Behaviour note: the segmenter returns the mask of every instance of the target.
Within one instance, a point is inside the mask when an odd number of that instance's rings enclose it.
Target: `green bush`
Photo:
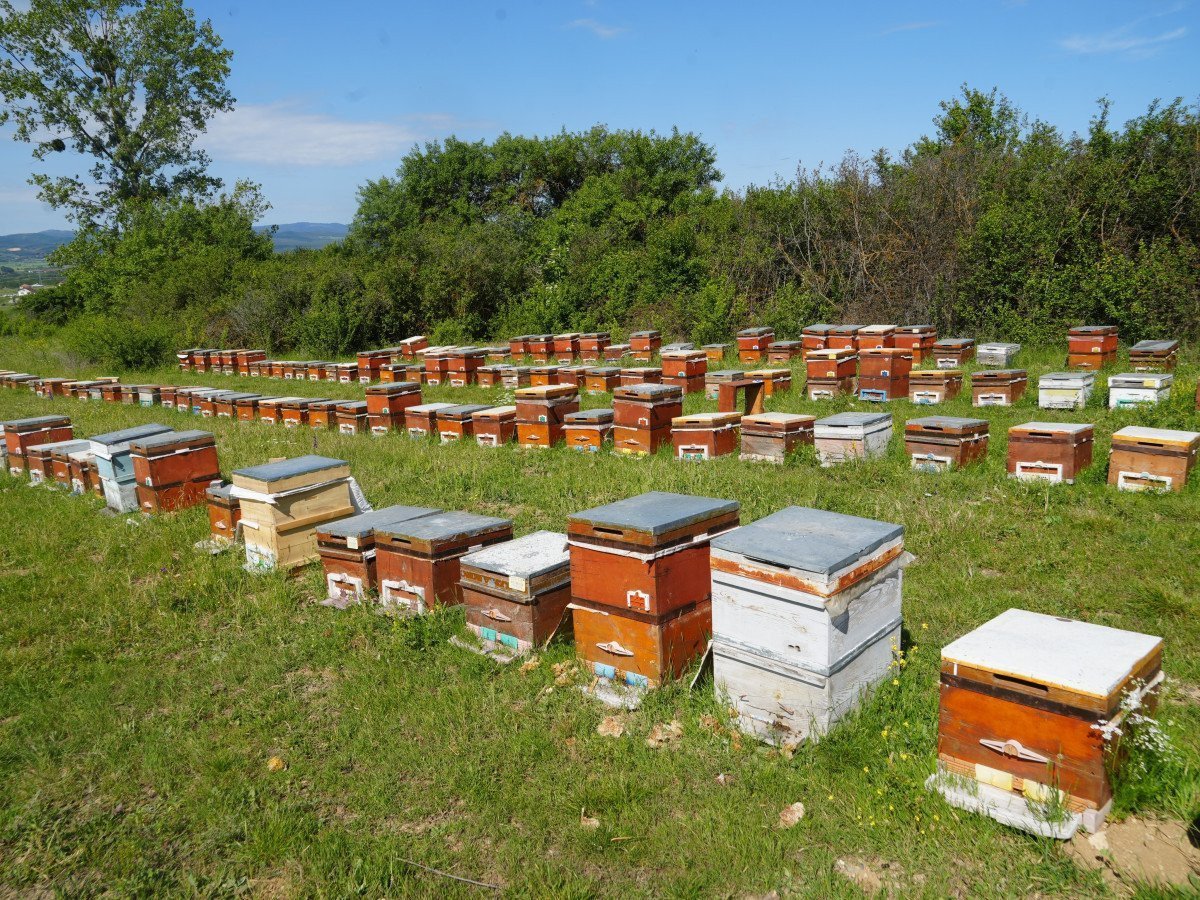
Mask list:
[[[176,329],[171,323],[154,320],[142,321],[103,315],[89,315],[76,318],[62,329],[62,341],[66,348],[86,360],[120,370],[148,369],[170,361],[176,348]]]

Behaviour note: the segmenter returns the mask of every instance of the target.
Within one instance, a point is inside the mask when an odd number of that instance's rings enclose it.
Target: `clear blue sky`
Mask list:
[[[612,128],[694,130],[715,146],[726,185],[736,188],[794,174],[796,167],[836,162],[846,150],[901,149],[929,129],[939,101],[956,93],[963,82],[985,89],[997,86],[1025,111],[1068,132],[1085,129],[1100,96],[1112,98],[1116,122],[1140,115],[1154,98],[1200,98],[1200,1],[1158,3],[1049,0],[974,0],[964,3],[684,3],[587,0],[417,3],[229,0],[195,4],[235,53],[231,85],[239,109],[213,123],[206,138],[218,176],[258,180],[274,207],[267,221],[350,221],[358,185],[392,171],[413,143],[452,134],[475,140],[502,133],[541,134],[605,123]],[[38,204],[24,180],[34,165],[26,145],[0,139],[0,233],[60,227],[63,218]]]

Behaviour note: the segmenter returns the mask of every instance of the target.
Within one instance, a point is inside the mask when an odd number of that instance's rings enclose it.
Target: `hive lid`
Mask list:
[[[1108,377],[1108,387],[1139,388],[1157,388],[1169,387],[1173,382],[1173,376],[1168,373],[1122,373]]]
[[[612,408],[594,408],[568,414],[565,418],[566,423],[571,424],[594,424],[612,422],[614,415]]]
[[[810,424],[815,421],[815,417],[810,415],[781,412],[774,411],[742,416],[743,425],[763,424],[780,425],[793,425]]]
[[[663,347],[662,352],[688,351],[695,350],[696,348],[694,342],[674,342]]]
[[[910,381],[920,382],[926,380],[938,382],[942,382],[955,377],[961,378],[963,375],[963,370],[957,369],[932,369],[930,370],[914,370],[910,372]],[[998,370],[991,370],[988,374],[995,374]],[[986,373],[978,373],[975,377]]]
[[[646,338],[658,337],[661,333],[657,330],[644,330],[631,333],[631,337]]]
[[[232,501],[232,494],[233,484],[217,481],[209,485],[206,489],[206,495],[210,498],[228,502]]]
[[[1018,378],[1027,378],[1027,371],[1023,369],[993,369],[995,370],[980,371],[972,374],[972,380],[985,379],[1000,380]],[[913,375],[918,374],[914,372]]]
[[[46,443],[46,444],[33,445],[27,449],[31,452],[35,450],[44,453],[48,453],[52,455],[56,453],[65,454],[89,448],[89,441],[76,439]]]
[[[859,333],[876,334],[882,334],[895,331],[898,326],[887,324],[875,324],[862,327]]]
[[[311,454],[280,461],[237,470],[233,472],[233,476],[270,483],[297,476],[309,474],[346,466],[346,461]]]
[[[515,415],[516,411],[516,406],[512,405],[503,405],[501,406],[490,406],[478,411],[473,414],[472,418],[501,418],[508,416]]]
[[[713,380],[734,380],[739,379],[746,374],[744,370],[713,370],[706,373],[706,379]]]
[[[845,412],[817,420],[815,424],[819,426],[836,427],[865,427],[887,423],[891,424],[892,418],[891,413],[869,412]]]
[[[620,374],[621,370],[619,367],[606,366],[604,367],[596,367],[586,368],[586,375],[613,376]]]
[[[791,376],[791,370],[787,368],[765,368],[748,371],[745,374],[747,378],[772,378],[782,376]]]
[[[225,401],[237,402],[242,400],[257,399],[261,398],[260,394],[241,392],[236,392],[221,398]]]
[[[791,340],[780,340],[769,343],[768,348],[773,349],[777,348],[782,349],[788,349],[803,345],[801,341]]]
[[[1171,444],[1189,447],[1200,442],[1200,433],[1188,431],[1135,426],[1128,426],[1119,430],[1112,435],[1113,441],[1123,440],[1133,442],[1144,442],[1152,444]]]
[[[942,649],[942,661],[1050,686],[1093,697],[1109,698],[1145,660],[1161,648],[1162,638],[1018,609],[1010,609]]]
[[[821,323],[807,326],[803,328],[803,333],[808,334],[827,334],[833,331],[836,326],[829,324]]]
[[[439,411],[438,416],[443,416],[457,418],[469,418],[475,413],[490,409],[492,408],[485,404],[460,404],[446,407]]]
[[[569,565],[568,537],[562,533],[547,531],[537,531],[526,536],[503,542],[463,556],[460,561],[461,565],[520,579],[529,580]]]
[[[682,388],[676,385],[664,384],[641,383],[618,388],[614,393],[615,396],[624,399],[648,400],[682,399]]]
[[[737,336],[760,336],[766,334],[773,334],[774,332],[773,328],[759,327],[754,328],[747,328],[739,331]]]
[[[836,333],[840,333],[853,334],[859,332],[863,326],[855,324],[838,324],[833,327],[833,331]]]
[[[578,393],[578,388],[574,385],[557,385],[543,385],[518,388],[515,393],[515,397],[519,400],[547,400],[561,398],[575,398]]]
[[[440,509],[415,506],[394,505],[321,525],[318,530],[322,533],[345,538],[353,537],[360,538],[368,536],[379,526],[393,524],[428,515],[439,513]]]
[[[144,438],[173,431],[169,426],[158,424],[148,424],[93,436],[89,438],[93,445],[99,445],[103,447],[111,447]]]
[[[377,525],[375,529],[377,534],[422,541],[448,540],[457,538],[470,537],[511,525],[511,520],[479,515],[465,512],[449,511],[436,513],[408,520]]]
[[[344,411],[357,413],[366,411],[368,407],[366,401],[338,401],[336,404],[336,410],[340,412]]]
[[[180,443],[187,443],[212,439],[215,443],[215,437],[212,433],[198,430],[167,432],[130,441],[131,448],[146,449]]]
[[[847,568],[868,557],[882,546],[903,538],[905,528],[901,525],[805,507],[792,506],[714,538],[712,544],[714,549],[818,575],[829,575]]]
[[[1138,342],[1131,347],[1131,351],[1150,352],[1168,352],[1177,350],[1179,343],[1177,340],[1143,340]]]
[[[1077,326],[1069,328],[1069,334],[1089,335],[1098,334],[1117,334],[1117,327],[1113,325],[1085,325],[1083,326]]]
[[[703,497],[654,491],[570,515],[569,520],[588,523],[594,526],[611,526],[656,535],[675,530],[697,522],[737,512],[740,508],[739,502]]]
[[[17,430],[23,428],[36,428],[42,426],[49,426],[62,423],[70,424],[70,420],[69,416],[51,415],[10,420],[0,423],[5,431],[10,429]]]
[[[554,335],[553,340],[565,340],[576,339],[580,337],[582,333],[572,332],[571,332]]]
[[[1094,373],[1090,372],[1057,372],[1043,374],[1039,380],[1039,385],[1043,383],[1052,383],[1060,382],[1069,385],[1073,383],[1094,383],[1095,377]]]
[[[391,394],[414,393],[419,392],[421,387],[419,383],[415,382],[391,382],[386,384],[370,385],[365,389],[365,393],[370,394]]]
[[[807,353],[808,358],[827,359],[831,359],[835,360],[852,358],[856,356],[856,352],[853,348],[847,347],[842,348],[830,348],[812,349]]]
[[[934,349],[957,348],[970,346],[974,344],[974,340],[969,338],[944,338],[934,342]]]
[[[973,429],[982,426],[987,427],[989,423],[985,419],[934,415],[908,420],[907,425],[925,429],[948,430],[960,430]]]
[[[735,424],[741,421],[743,414],[736,412],[718,412],[708,411],[683,415],[672,419],[672,427],[685,427],[689,425],[699,425],[709,427]]]
[[[1064,422],[1060,423],[1034,421],[1014,426],[1009,431],[1031,432],[1036,431],[1044,431],[1054,433],[1077,434],[1094,429],[1093,424]]]
[[[411,413],[420,415],[423,414],[436,413],[442,410],[447,409],[455,405],[447,402],[431,402],[412,406],[407,408],[406,414]]]
[[[1018,343],[987,343],[978,345],[977,351],[1000,352],[1010,351],[1015,352],[1020,350],[1022,345]]]

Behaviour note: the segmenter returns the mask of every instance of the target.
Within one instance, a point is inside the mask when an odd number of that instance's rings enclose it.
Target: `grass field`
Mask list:
[[[1179,495],[1120,494],[1104,484],[1109,434],[1130,423],[1200,430],[1193,402],[1197,366],[1189,359],[1168,405],[1139,412],[1107,412],[1104,389],[1079,414],[1039,411],[1034,391],[1014,409],[971,410],[969,396],[936,409],[950,415],[984,414],[992,423],[990,452],[984,465],[935,477],[911,472],[897,437],[887,459],[821,471],[807,452],[779,468],[724,459],[705,463],[517,451],[303,431],[188,417],[169,410],[40,399],[25,391],[0,390],[0,420],[67,410],[81,436],[152,421],[215,431],[224,470],[314,451],[345,459],[373,504],[421,503],[511,517],[519,535],[540,528],[563,530],[569,513],[651,489],[737,499],[747,522],[794,503],[904,523],[907,547],[917,558],[904,578],[907,663],[856,715],[823,740],[783,755],[732,733],[710,682],[691,693],[684,682],[652,692],[615,739],[595,731],[609,713],[555,672],[574,657],[570,645],[551,647],[534,668],[502,667],[446,643],[462,624],[454,611],[416,621],[395,621],[360,607],[341,613],[315,604],[323,585],[315,566],[294,577],[245,574],[235,553],[212,557],[191,549],[208,531],[202,508],[155,519],[102,516],[99,502],[0,478],[0,895],[402,896],[487,894],[419,866],[498,886],[512,896],[846,896],[859,890],[834,869],[838,859],[865,863],[899,896],[1093,895],[1106,890],[1099,875],[1078,870],[1059,846],[953,810],[921,787],[935,757],[938,648],[1008,607],[1017,606],[1165,636],[1169,691],[1161,713],[1184,761],[1119,795],[1119,811],[1191,820],[1200,812],[1200,602],[1200,475]],[[1014,483],[1005,477],[1006,428],[1033,419],[1095,422],[1097,462],[1076,485],[1050,488]],[[124,376],[127,383],[212,384],[279,394],[359,396],[359,387],[180,374],[166,369]],[[0,368],[68,375],[106,374],[69,364],[49,346],[0,341]],[[865,403],[806,403],[797,389],[768,408],[823,414]],[[499,401],[500,390],[425,389],[427,400]],[[652,726],[674,720],[683,726],[679,742],[654,750],[645,743]],[[1061,367],[1060,352],[1022,356],[1031,376]],[[781,809],[803,801],[808,815],[791,830],[775,827]],[[898,401],[889,407],[898,423],[929,410]],[[714,406],[693,396],[688,409]]]

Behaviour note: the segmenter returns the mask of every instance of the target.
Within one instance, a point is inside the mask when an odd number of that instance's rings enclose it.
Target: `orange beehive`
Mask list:
[[[919,365],[932,354],[933,347],[938,338],[936,329],[931,325],[922,324],[916,325],[898,326],[892,344],[897,348],[907,349],[913,351],[914,365]]]
[[[475,439],[480,446],[496,447],[513,441],[516,435],[516,407],[512,405],[487,407],[472,414]]]
[[[604,352],[611,342],[609,332],[581,333],[579,340],[579,358],[585,362],[598,362],[604,358]]]
[[[963,373],[959,370],[917,370],[909,373],[909,398],[911,402],[920,405],[938,404],[955,398],[960,394],[963,384]]]
[[[553,356],[561,361],[571,362],[578,352],[580,333],[565,333],[564,334],[554,335],[552,341]]]
[[[765,358],[768,345],[775,340],[775,333],[772,328],[746,328],[738,332],[736,338],[739,360],[744,364],[760,362]]]
[[[655,353],[659,350],[662,344],[661,332],[655,330],[633,332],[630,336],[630,342],[631,352],[638,361],[650,361]]]
[[[738,412],[701,412],[677,417],[672,420],[672,441],[676,458],[684,460],[705,460],[734,453],[737,449],[739,424],[742,417]]]
[[[526,448],[547,448],[561,442],[565,436],[564,428],[566,416],[579,410],[578,388],[567,385],[543,385],[518,389],[515,396],[516,406],[517,437],[519,446]]]
[[[587,370],[585,378],[587,394],[605,394],[610,393],[620,384],[620,369],[615,367],[596,367]]]

